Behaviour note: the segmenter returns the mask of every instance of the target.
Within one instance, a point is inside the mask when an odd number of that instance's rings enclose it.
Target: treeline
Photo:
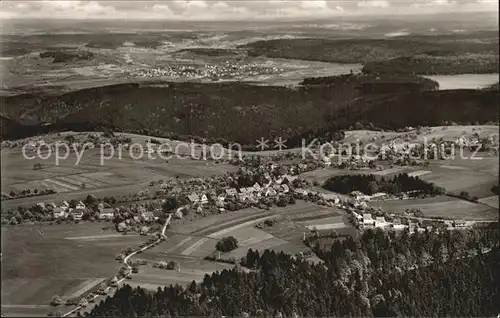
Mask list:
[[[325,260],[325,264],[313,264],[302,257],[268,251],[260,252],[250,250],[240,264],[253,270],[244,272],[238,267],[209,275],[199,284],[193,282],[187,286],[167,286],[151,293],[139,288],[134,289],[127,285],[117,291],[113,297],[109,297],[94,308],[89,316],[97,317],[110,316],[130,317],[181,316],[269,316],[277,317],[320,316],[374,316],[385,317],[408,316],[492,316],[498,314],[500,299],[500,257],[498,249],[499,233],[494,229],[477,229],[468,233],[446,231],[441,234],[428,232],[412,234],[405,232],[399,237],[395,234],[369,230],[365,232],[360,241],[349,239],[336,243],[330,250],[322,251],[319,256]]]
[[[386,85],[383,94],[364,93],[355,81],[348,81],[347,84],[311,86],[305,86],[298,89],[237,83],[163,83],[154,85],[144,84],[126,84],[87,89],[66,93],[59,96],[44,96],[36,94],[0,97],[2,107],[2,137],[6,139],[59,131],[92,131],[106,129],[177,139],[195,139],[219,142],[226,145],[231,142],[252,146],[261,138],[272,140],[281,137],[288,140],[287,147],[300,147],[302,137],[333,136],[357,122],[367,126],[383,129],[440,125],[444,120],[462,124],[476,123],[483,124],[498,116],[497,106],[498,92],[474,90],[407,92],[401,95],[396,86]]]
[[[443,58],[443,56],[435,56],[431,54],[407,57],[400,57],[383,61],[373,61],[364,65],[363,72],[369,74],[378,74],[382,73],[397,74],[410,74],[433,75],[438,75],[445,74],[449,75],[458,74],[466,74],[497,73],[499,65],[498,53],[489,52],[481,55],[469,56],[468,55],[460,56],[450,55]]]
[[[403,93],[426,91],[431,91],[439,89],[439,84],[435,81],[418,76],[409,75],[376,74],[372,75],[362,74],[358,75],[351,74],[347,75],[305,78],[300,84],[305,86],[316,85],[337,85],[339,86],[356,85],[359,90],[364,94],[380,94]]]
[[[409,195],[432,195],[430,196],[440,195],[445,193],[445,189],[423,180],[418,177],[414,177],[410,176],[406,173],[402,173],[390,178],[382,177],[378,178],[373,175],[344,175],[331,177],[324,183],[323,187],[327,190],[344,194],[350,193],[354,191],[359,191],[365,194],[370,195],[380,192],[397,195],[403,192],[408,192]]]

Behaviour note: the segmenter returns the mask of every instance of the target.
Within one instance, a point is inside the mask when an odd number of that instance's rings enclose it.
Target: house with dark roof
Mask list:
[[[195,193],[191,193],[193,194],[188,195],[187,199],[188,197],[188,199],[191,203],[195,203],[199,202],[199,196]]]

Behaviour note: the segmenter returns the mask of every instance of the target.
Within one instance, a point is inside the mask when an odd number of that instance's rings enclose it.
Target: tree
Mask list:
[[[173,196],[168,196],[170,197],[166,198],[165,202],[162,207],[163,212],[168,213],[170,213],[180,207],[180,204],[177,198]]]
[[[228,252],[237,248],[238,246],[238,242],[236,238],[232,236],[227,237],[223,238],[216,244],[216,249],[219,251],[224,252]]]
[[[281,196],[278,200],[277,205],[279,207],[285,207],[287,204],[288,203],[285,197]]]

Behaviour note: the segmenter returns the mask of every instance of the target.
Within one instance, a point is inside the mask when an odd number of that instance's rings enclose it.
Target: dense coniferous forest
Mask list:
[[[294,256],[267,250],[263,252],[250,250],[240,263],[251,271],[242,271],[240,265],[232,269],[206,276],[200,284],[193,282],[185,287],[177,285],[160,288],[154,293],[126,285],[93,309],[89,316],[151,317],[156,316],[379,316],[492,316],[500,312],[500,254],[498,249],[499,233],[496,224],[488,229],[477,229],[466,232],[456,231],[413,233],[406,232],[400,233],[367,230],[358,242],[350,238],[335,242],[329,249],[323,250],[316,246],[316,253],[325,262],[314,264],[303,259],[300,255]]]
[[[371,195],[378,192],[384,192],[392,194],[397,194],[403,192],[416,191],[415,194],[437,195],[444,194],[444,189],[417,177],[412,177],[405,173],[398,174],[392,178],[378,178],[373,175],[347,175],[335,176],[327,180],[324,185],[325,189],[343,194],[347,194],[353,191],[359,191],[365,194]]]

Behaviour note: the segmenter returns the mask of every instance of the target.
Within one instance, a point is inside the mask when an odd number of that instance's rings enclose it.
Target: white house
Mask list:
[[[364,228],[368,228],[376,226],[375,225],[375,221],[373,219],[371,214],[363,214],[363,223],[362,223]]]
[[[255,183],[253,186],[254,191],[260,191],[261,189],[261,187],[259,183]]]
[[[98,213],[99,219],[112,219],[114,216],[114,209],[112,208],[101,208],[103,209],[99,209],[99,215]]]
[[[462,220],[454,220],[453,225],[456,227],[463,228],[461,227],[466,227],[466,221]]]
[[[285,180],[289,183],[291,183],[297,179],[297,177],[296,176],[288,175],[288,174],[284,176],[284,180]]]
[[[389,222],[388,224],[383,216],[380,217],[376,217],[375,222],[375,227],[384,228],[388,226],[389,226]]]
[[[203,204],[207,204],[208,202],[208,198],[206,194],[202,194],[200,199],[200,203]]]
[[[369,200],[370,198],[370,196],[366,195],[359,191],[352,191],[349,195],[357,200]]]
[[[288,193],[290,190],[287,184],[282,184],[281,186],[283,193]]]

